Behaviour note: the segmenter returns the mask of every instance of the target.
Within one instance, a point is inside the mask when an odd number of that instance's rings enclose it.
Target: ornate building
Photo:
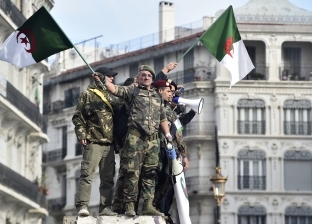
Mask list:
[[[190,203],[190,214],[193,224],[214,224],[216,203],[211,190],[210,176],[214,175],[215,161],[214,127],[216,123],[219,130],[220,164],[222,168],[222,174],[228,176],[226,187],[226,196],[221,207],[221,224],[287,224],[312,223],[312,145],[311,136],[312,66],[310,60],[312,53],[312,12],[301,9],[285,0],[267,1],[251,0],[244,7],[233,9],[242,38],[255,67],[245,78],[229,89],[229,72],[213,58],[206,48],[199,43],[180,61],[178,67],[168,76],[185,87],[184,98],[192,99],[203,98],[205,102],[203,112],[195,117],[184,129],[185,140],[188,146],[189,170],[185,173]],[[49,198],[50,214],[59,222],[64,215],[76,215],[74,204],[74,197],[80,169],[81,153],[71,122],[77,98],[92,80],[90,70],[84,65],[72,69],[71,64],[78,65],[71,51],[66,51],[58,55],[52,67],[52,72],[44,81],[45,113],[49,116],[48,132],[51,142],[45,145],[47,174],[52,182]],[[94,70],[102,65],[112,68],[119,73],[114,79],[117,84],[122,83],[126,78],[136,76],[139,64],[151,64],[157,72],[171,61],[176,61],[203,33],[214,21],[216,17],[204,17],[200,28],[176,27],[172,23],[174,3],[160,2],[160,31],[153,39],[159,41],[147,46],[146,42],[139,44],[146,47],[134,50],[130,47],[98,49],[95,62],[90,63]],[[91,214],[97,215],[99,179],[96,175],[90,205]],[[171,214],[177,219],[174,205]],[[223,12],[217,11],[216,18]]]
[[[46,179],[42,172],[42,145],[48,141],[46,121],[42,114],[42,110],[43,74],[48,72],[48,63],[44,61],[40,63],[21,69],[19,69],[6,62],[0,61],[0,139],[0,143],[2,148],[0,158],[0,223],[9,224],[26,224],[41,223],[44,218],[48,215],[46,198],[47,190],[45,187],[46,183]],[[48,9],[52,8],[54,3],[53,0],[0,0],[0,44],[2,44],[10,34],[24,23],[28,17],[32,15],[37,9],[44,5]]]

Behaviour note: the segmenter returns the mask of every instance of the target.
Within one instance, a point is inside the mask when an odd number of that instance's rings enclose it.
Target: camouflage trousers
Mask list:
[[[144,140],[132,134],[128,134],[121,155],[120,154],[121,160],[119,175],[117,182],[120,183],[118,192],[115,192],[115,198],[117,198],[121,191],[123,189],[124,202],[135,202],[138,200],[139,184],[140,174],[141,176],[141,183],[142,195],[144,200],[153,200],[154,196],[155,188],[155,180],[157,172],[159,159],[159,138],[152,141]],[[122,181],[124,182],[122,187]]]
[[[78,211],[82,208],[87,208],[89,204],[92,184],[95,172],[97,167],[99,167],[100,185],[99,189],[100,193],[100,202],[99,213],[106,207],[111,206],[112,201],[114,181],[113,180],[115,172],[115,160],[114,151],[111,146],[107,146],[101,145],[95,143],[91,143],[84,147],[83,154],[83,158],[81,164],[81,173],[77,189],[76,200],[76,208]]]

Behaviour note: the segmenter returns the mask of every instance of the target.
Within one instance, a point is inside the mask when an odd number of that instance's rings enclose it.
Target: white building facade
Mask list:
[[[210,177],[215,174],[215,159],[214,126],[218,126],[220,161],[223,175],[228,176],[226,187],[226,196],[221,207],[221,224],[308,224],[312,223],[312,142],[311,138],[312,66],[310,60],[312,56],[312,12],[300,9],[286,0],[269,1],[252,0],[244,6],[234,10],[240,33],[255,68],[247,77],[229,89],[229,72],[213,58],[204,46],[197,44],[179,63],[178,67],[167,76],[185,87],[184,97],[190,99],[205,98],[203,112],[195,117],[184,129],[185,140],[188,146],[189,170],[185,172],[190,204],[190,214],[193,224],[215,224],[215,212],[216,204],[211,187]],[[51,141],[45,145],[46,161],[46,174],[51,182],[49,200],[51,223],[58,223],[64,215],[76,215],[74,200],[80,169],[81,151],[76,138],[71,120],[79,94],[93,81],[90,70],[85,66],[71,68],[70,63],[70,51],[66,51],[58,55],[51,73],[44,81],[45,114],[49,116],[48,135]],[[204,17],[200,29],[174,28],[174,41],[170,31],[167,38],[163,29],[159,34],[159,43],[139,50],[119,52],[115,49],[108,49],[113,55],[108,55],[107,50],[96,51],[101,60],[91,63],[93,69],[103,66],[113,68],[118,74],[115,78],[115,83],[120,84],[127,78],[136,76],[139,64],[150,64],[158,73],[167,63],[177,60],[203,33],[216,18]],[[164,22],[166,18],[171,20],[174,12],[174,3],[160,2],[160,27],[173,21]],[[99,178],[96,174],[94,181],[90,205],[91,214],[97,216],[99,198],[98,188]],[[174,205],[171,213],[177,221],[176,209]],[[215,16],[220,16],[221,10]]]
[[[46,196],[48,192],[45,188],[45,177],[42,173],[42,145],[48,141],[46,121],[42,114],[43,90],[43,76],[47,72],[49,67],[48,63],[44,61],[34,65],[19,69],[6,62],[0,61],[0,136],[1,151],[0,160],[0,223],[7,224],[28,224],[41,223],[48,216]],[[0,44],[2,44],[10,34],[23,24],[34,12],[42,6],[51,9],[54,3],[53,0],[31,0],[27,1],[23,0],[2,0],[0,6]]]

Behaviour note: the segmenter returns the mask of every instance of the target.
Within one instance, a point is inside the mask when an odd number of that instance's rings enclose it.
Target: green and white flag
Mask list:
[[[249,56],[245,46],[238,30],[232,6],[229,6],[215,22],[208,29],[199,39],[202,43],[215,58],[220,62],[229,70],[231,74],[230,85],[233,85],[244,78],[251,70],[255,68]]]
[[[33,64],[37,63],[45,59],[54,54],[59,52],[73,47],[73,44],[71,42],[59,27],[45,7],[43,6],[37,11],[20,27],[9,36],[0,48],[0,60],[8,62],[20,68]]]

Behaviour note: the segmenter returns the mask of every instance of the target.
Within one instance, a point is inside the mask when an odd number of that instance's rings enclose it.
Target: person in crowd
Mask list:
[[[165,104],[167,120],[170,127],[170,132],[173,138],[173,145],[176,150],[177,158],[178,159],[182,156],[182,163],[184,167],[184,170],[187,170],[189,166],[189,162],[187,156],[186,148],[186,144],[183,139],[182,132],[182,128],[191,121],[194,117],[196,113],[192,108],[188,113],[184,114],[179,117],[175,110],[178,105],[173,105],[172,100],[177,90],[177,86],[175,82],[169,79],[165,80],[159,80],[154,83],[154,86],[157,87],[160,94],[163,97]],[[166,173],[166,169],[168,165],[168,160],[165,151],[166,144],[161,140],[160,159],[162,162],[162,166],[158,176],[156,187],[154,200],[154,204],[158,210],[164,213],[167,218],[167,223],[174,223],[169,212],[171,206],[173,202],[174,195],[174,191],[172,177],[170,174]],[[170,83],[170,87],[163,88],[163,82]],[[169,96],[169,90],[171,93]]]
[[[113,107],[118,105],[118,100],[108,92],[103,84],[106,81],[112,82],[117,73],[106,67],[101,67],[94,72],[95,83],[88,86],[86,90],[82,92],[77,105],[76,110],[72,118],[72,121],[75,127],[75,132],[79,142],[83,147],[83,153],[81,165],[81,174],[79,180],[76,197],[76,201],[75,205],[79,216],[88,216],[89,214],[88,207],[90,199],[91,190],[94,174],[98,166],[99,167],[100,183],[99,189],[100,195],[99,215],[113,216],[117,214],[111,210],[114,181],[113,180],[115,172],[115,160],[113,147],[111,147],[113,140]]]
[[[120,164],[126,168],[126,173],[124,183],[124,189],[125,215],[130,216],[136,216],[135,205],[138,195],[138,185],[140,174],[142,179],[142,184],[141,184],[144,202],[143,204],[142,215],[163,216],[164,214],[160,212],[153,206],[153,202],[155,190],[155,180],[157,173],[159,158],[159,128],[170,143],[172,141],[172,137],[170,133],[162,100],[151,85],[156,76],[154,70],[149,65],[140,65],[137,77],[138,83],[138,87],[128,86],[127,87],[114,85],[110,79],[106,78],[106,87],[109,92],[118,97],[124,99],[126,104],[130,103],[136,88],[140,91],[134,99],[130,108],[128,108],[130,114],[128,122],[128,131],[123,150],[121,161],[126,164]]]

